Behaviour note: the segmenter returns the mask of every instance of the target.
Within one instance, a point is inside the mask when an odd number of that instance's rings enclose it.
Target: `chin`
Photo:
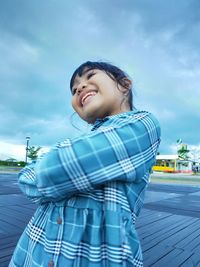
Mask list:
[[[82,117],[80,114],[80,116],[83,120],[89,124],[93,124],[96,120],[97,119],[93,117],[95,116],[82,115]]]
[[[97,111],[92,109],[90,110],[87,111],[89,112],[83,112],[85,113],[81,116],[83,120],[84,120],[90,124],[93,124],[96,120],[96,119],[100,117],[101,116],[97,116],[99,115],[95,113],[98,113],[94,111]]]

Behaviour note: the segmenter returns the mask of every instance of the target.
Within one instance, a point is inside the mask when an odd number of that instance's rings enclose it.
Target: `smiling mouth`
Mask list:
[[[93,92],[89,92],[84,95],[81,100],[82,101],[80,101],[82,106],[89,102],[91,98],[95,96],[97,93],[98,92],[91,91]]]

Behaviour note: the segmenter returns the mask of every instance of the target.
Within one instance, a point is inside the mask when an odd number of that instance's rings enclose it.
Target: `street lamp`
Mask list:
[[[26,137],[26,142],[27,140],[26,145],[26,156],[25,161],[27,164],[27,159],[28,155],[29,145],[30,137]]]

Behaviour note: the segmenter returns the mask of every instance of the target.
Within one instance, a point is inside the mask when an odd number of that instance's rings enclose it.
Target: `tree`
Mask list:
[[[191,151],[187,149],[187,145],[183,144],[179,150],[178,151],[178,156],[180,159],[187,160],[189,159],[188,153]]]
[[[32,160],[36,160],[38,156],[38,153],[41,148],[40,146],[38,147],[32,146],[28,148],[28,155],[27,153],[28,158],[30,158]]]
[[[27,166],[26,165],[25,161],[19,161],[18,164],[18,166],[23,167]]]

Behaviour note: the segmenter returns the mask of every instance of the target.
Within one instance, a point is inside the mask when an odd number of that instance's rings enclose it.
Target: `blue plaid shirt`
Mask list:
[[[65,267],[98,267],[107,266],[111,267],[128,266],[143,266],[141,247],[135,228],[135,220],[138,215],[143,204],[144,194],[149,178],[152,166],[155,162],[157,151],[160,141],[160,125],[153,115],[147,112],[134,110],[129,112],[119,114],[96,121],[90,133],[74,139],[68,139],[52,148],[50,152],[35,163],[24,168],[19,175],[19,184],[22,191],[33,201],[39,204],[39,206],[20,239],[15,250],[9,267],[40,267],[44,266]]]

